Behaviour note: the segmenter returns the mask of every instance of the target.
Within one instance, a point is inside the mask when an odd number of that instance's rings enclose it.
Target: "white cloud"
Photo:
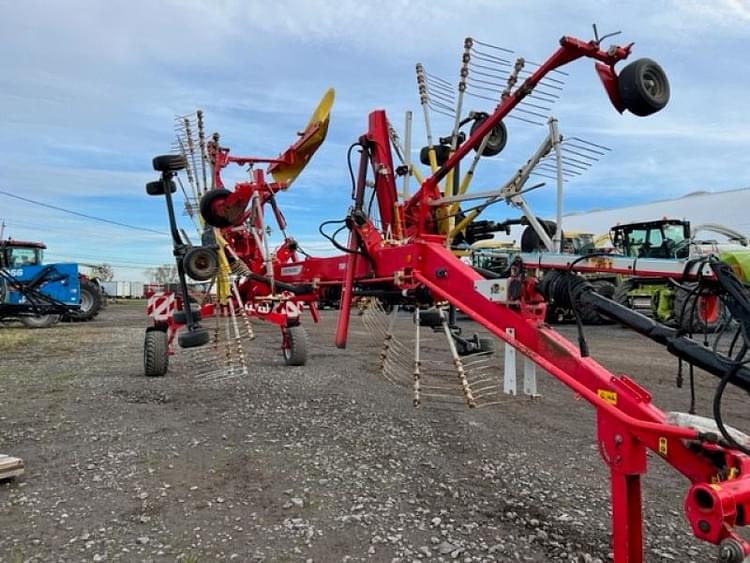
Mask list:
[[[572,64],[563,97],[554,107],[563,132],[578,134],[616,149],[568,189],[572,197],[590,193],[593,207],[626,193],[644,200],[656,192],[683,193],[701,187],[726,188],[749,185],[746,150],[750,120],[743,106],[750,72],[744,49],[750,8],[739,0],[651,2],[582,1],[568,4],[548,1],[511,2],[477,1],[459,3],[397,0],[375,3],[348,1],[175,0],[171,2],[71,0],[60,4],[36,0],[20,3],[0,2],[0,28],[5,44],[0,54],[0,187],[66,207],[75,207],[124,222],[164,228],[163,202],[146,198],[142,184],[154,178],[150,158],[169,149],[173,115],[204,107],[209,130],[220,130],[223,141],[240,154],[275,156],[291,142],[326,87],[335,85],[337,93],[328,141],[289,192],[280,196],[293,234],[320,248],[327,245],[315,231],[320,219],[342,217],[348,204],[349,180],[345,162],[345,148],[365,130],[369,110],[385,106],[393,123],[400,127],[405,109],[415,109],[414,153],[424,139],[414,77],[414,62],[423,61],[430,70],[449,79],[457,75],[463,38],[468,35],[512,48],[532,60],[541,61],[555,49],[561,34],[591,37],[590,22],[597,22],[601,33],[623,29],[612,41],[636,41],[633,57],[650,56],[661,62],[670,75],[673,100],[664,112],[645,120],[618,115],[610,107],[589,61]],[[41,215],[51,229],[71,220],[71,237],[56,241],[80,249],[96,243],[96,254],[118,256],[127,261],[163,262],[171,259],[170,245],[145,247],[138,233],[97,227],[19,204],[11,206],[0,198],[0,218],[12,214],[17,222],[33,223]],[[537,145],[545,130],[509,123],[512,138],[503,156],[480,165],[475,186],[492,188],[508,178]],[[448,120],[436,120],[436,131],[447,134]],[[543,207],[551,196],[542,189],[535,196]],[[491,109],[492,103],[472,104],[472,109]],[[102,234],[92,243],[89,229]]]

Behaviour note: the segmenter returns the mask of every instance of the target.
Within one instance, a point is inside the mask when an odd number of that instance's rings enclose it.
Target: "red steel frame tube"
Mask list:
[[[530,289],[517,305],[492,302],[476,290],[474,283],[485,279],[444,247],[444,237],[435,234],[434,208],[427,204],[441,195],[438,184],[472,148],[520,102],[548,72],[581,57],[593,58],[610,67],[630,54],[630,46],[601,50],[598,44],[563,36],[560,48],[515,91],[504,99],[496,109],[435,173],[424,181],[418,192],[403,204],[404,242],[398,245],[386,244],[368,218],[362,225],[362,201],[367,158],[371,159],[376,176],[384,176],[375,186],[380,210],[393,208],[395,191],[389,145],[384,129],[385,113],[377,110],[370,117],[370,130],[363,140],[365,144],[375,141],[376,149],[362,156],[355,208],[359,215],[350,215],[349,257],[335,344],[345,346],[353,286],[366,280],[354,274],[360,250],[366,253],[371,267],[366,278],[391,278],[398,290],[426,287],[436,300],[444,300],[459,308],[502,340],[509,343],[597,408],[597,437],[602,457],[610,467],[613,510],[613,549],[616,563],[643,563],[640,475],[646,473],[646,448],[655,452],[694,484],[686,500],[686,512],[696,537],[712,542],[733,541],[746,554],[750,554],[750,545],[733,531],[738,514],[750,511],[750,457],[710,442],[699,446],[715,455],[709,456],[690,449],[687,442],[701,442],[703,437],[695,430],[667,424],[665,414],[651,403],[651,394],[626,376],[615,376],[590,357],[583,357],[575,346],[543,322],[544,307]],[[720,473],[720,468],[740,475],[732,480]],[[382,232],[395,231],[391,223],[383,221]],[[611,99],[614,82],[605,84]],[[508,338],[507,329],[514,329],[514,339]]]

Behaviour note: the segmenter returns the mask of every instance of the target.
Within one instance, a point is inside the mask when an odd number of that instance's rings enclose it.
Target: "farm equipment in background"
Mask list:
[[[702,225],[693,230],[688,221],[664,218],[656,221],[637,222],[613,226],[609,233],[614,249],[622,255],[643,260],[645,265],[651,259],[693,260],[708,256],[715,256],[733,267],[736,275],[745,283],[750,282],[750,250],[747,238],[742,234],[721,225]],[[685,275],[677,274],[668,278],[642,277],[635,276],[624,279],[618,286],[612,299],[632,309],[640,311],[662,322],[676,324],[686,331],[716,330],[725,318],[722,304],[718,296],[710,293],[695,294],[695,283],[685,279]],[[698,238],[698,234],[705,231],[713,232],[731,239],[724,243]]]
[[[509,269],[515,258],[525,249],[525,253],[544,251],[544,246],[531,225],[523,218],[512,223],[526,225],[522,233],[522,244],[521,248],[515,246],[514,242],[495,240],[483,240],[472,245],[471,264],[478,272],[488,276],[502,275]],[[562,252],[573,257],[584,256],[597,252],[599,244],[608,236],[596,236],[592,233],[564,231],[561,235],[561,244]],[[612,298],[621,279],[620,275],[603,271],[582,274],[602,296]],[[550,300],[547,304],[547,321],[553,324],[574,322],[577,314],[572,310]],[[582,324],[595,325],[610,323],[609,319],[601,315],[591,308],[577,311]],[[556,222],[539,219],[539,223],[550,237],[555,233]],[[540,268],[538,275],[542,275],[543,270]]]
[[[146,332],[144,358],[146,375],[159,376],[166,374],[169,355],[174,353],[172,342],[176,333],[180,347],[186,348],[202,346],[211,340],[209,332],[199,324],[202,317],[224,317],[226,340],[223,347],[231,346],[239,356],[242,373],[246,373],[242,341],[254,338],[250,317],[278,325],[282,335],[281,351],[287,365],[300,366],[307,362],[307,335],[301,323],[301,314],[308,308],[315,323],[319,320],[316,304],[320,296],[314,282],[296,283],[302,271],[296,264],[302,255],[299,245],[287,232],[287,225],[276,199],[278,193],[287,189],[302,171],[325,138],[335,91],[329,90],[324,96],[297,141],[276,158],[233,156],[228,148],[221,146],[219,133],[205,139],[202,111],[195,112],[195,122],[186,116],[178,119],[177,154],[154,158],[154,168],[162,173],[161,180],[146,185],[149,195],[165,195],[181,288],[177,294],[158,293],[149,298],[148,313],[154,323]],[[202,244],[193,247],[186,235],[177,228],[172,193],[176,192],[178,183],[185,194],[188,214],[195,220],[190,198],[177,174],[181,169],[185,172],[200,213],[197,226]],[[190,310],[186,276],[198,281],[213,281],[217,294],[215,304],[205,304],[198,310]],[[221,173],[230,165],[250,167],[250,179],[236,183],[232,191],[225,188]],[[282,244],[272,252],[269,243],[270,229],[265,220],[265,212],[269,207],[284,238]],[[333,274],[341,283],[342,273],[333,265]],[[213,334],[215,347],[220,333],[218,326]],[[267,163],[266,172],[255,166]],[[324,258],[317,264],[330,263]]]
[[[81,306],[80,280],[77,264],[43,264],[43,251],[45,247],[42,243],[16,241],[9,239],[0,241],[0,320],[10,319],[19,320],[29,328],[46,328],[58,322],[63,315],[77,316]]]
[[[79,300],[78,307],[64,311],[59,314],[41,315],[40,319],[32,316],[26,316],[21,320],[28,326],[34,328],[41,328],[50,326],[60,320],[67,320],[75,322],[82,322],[91,320],[96,317],[104,306],[104,295],[97,278],[88,276],[80,271],[80,266],[88,266],[85,264],[77,263]],[[29,267],[44,268],[44,251],[47,247],[43,242],[30,242],[11,239],[0,241],[0,267],[9,270],[19,271]],[[28,280],[32,279],[41,270],[33,269],[21,275],[19,279]]]

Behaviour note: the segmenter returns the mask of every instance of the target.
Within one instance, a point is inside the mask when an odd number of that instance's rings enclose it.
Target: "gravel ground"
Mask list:
[[[349,349],[339,350],[332,346],[336,312],[324,312],[321,326],[309,329],[312,356],[306,368],[284,366],[279,350],[280,337],[271,326],[256,324],[257,339],[248,345],[250,377],[212,380],[191,372],[191,356],[179,351],[166,378],[146,379],[142,374],[143,304],[111,305],[96,321],[37,331],[0,327],[0,452],[24,458],[28,470],[23,478],[0,484],[0,561],[413,561],[608,561],[610,557],[608,473],[594,444],[594,410],[550,377],[540,374],[540,399],[511,398],[497,405],[471,411],[446,403],[413,409],[410,390],[388,383],[377,374],[379,342],[354,318]],[[645,484],[646,561],[711,562],[716,550],[693,539],[681,510],[688,483],[654,457]],[[658,347],[621,328],[613,326],[587,329],[592,355],[616,373],[626,373],[647,387],[664,410],[687,409],[688,391],[674,389],[676,361]],[[728,397],[727,416],[739,428],[750,428],[740,397]],[[698,374],[699,411],[707,412],[716,379]],[[560,329],[573,338],[572,327]]]

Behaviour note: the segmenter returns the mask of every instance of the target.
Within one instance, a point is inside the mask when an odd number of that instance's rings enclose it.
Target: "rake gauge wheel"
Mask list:
[[[432,147],[435,153],[436,162],[438,166],[441,166],[449,159],[451,150],[449,145],[440,144]],[[430,166],[430,160],[429,158],[430,146],[423,146],[420,151],[420,162],[426,166]]]
[[[218,270],[218,257],[215,250],[207,247],[195,247],[188,250],[183,259],[183,264],[186,274],[195,281],[208,281],[215,277]]]
[[[434,308],[430,308],[432,309],[421,310],[419,316],[419,326],[423,327],[438,328],[442,327],[443,317],[438,309]]]
[[[625,107],[633,114],[639,116],[648,116],[661,110],[666,106],[670,98],[670,86],[665,72],[654,60],[643,58],[634,61],[623,68],[618,77],[617,82],[619,96]]]
[[[480,156],[490,157],[495,156],[500,153],[504,149],[508,139],[507,127],[501,122],[490,131],[488,140]],[[475,120],[470,131],[472,136],[488,117],[488,114],[480,114]],[[479,149],[478,145],[475,150]]]
[[[185,169],[187,164],[183,156],[170,154],[168,155],[161,155],[153,158],[152,163],[154,170],[161,172],[176,172]]]
[[[204,328],[199,327],[189,331],[182,331],[178,336],[178,343],[181,348],[190,348],[203,346],[209,342],[210,338],[209,332]]]
[[[187,319],[185,311],[181,309],[173,311],[172,317],[174,322],[180,324],[187,324]],[[202,315],[201,317],[200,307],[191,304],[191,313],[193,322],[201,321]]]
[[[529,252],[546,251],[546,247],[537,233],[531,225],[527,225],[522,233],[520,244],[522,252]],[[557,225],[554,221],[540,220],[539,221],[546,234],[551,238],[553,238],[557,231]],[[563,238],[563,233],[561,233],[561,238]]]
[[[222,189],[214,189],[206,192],[202,197],[199,205],[201,214],[206,223],[214,227],[221,228],[232,226],[232,222],[225,217],[218,214],[215,210],[215,204],[227,199],[231,194],[230,190]]]
[[[164,182],[161,180],[157,180],[146,184],[146,191],[148,195],[155,196],[160,195],[164,195],[165,192],[164,187]],[[170,180],[168,183],[170,191],[170,193],[175,193],[177,188],[176,183]]]

